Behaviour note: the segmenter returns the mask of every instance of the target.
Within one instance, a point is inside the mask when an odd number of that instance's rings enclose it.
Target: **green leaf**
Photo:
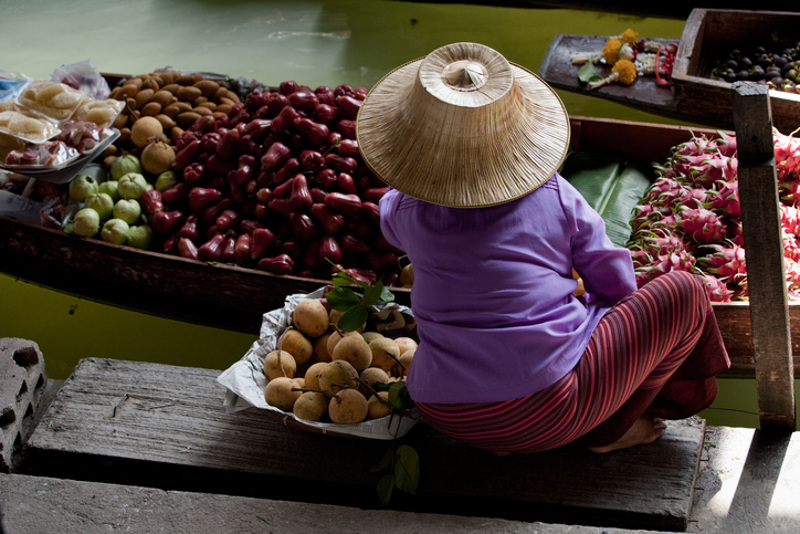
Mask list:
[[[419,457],[416,450],[412,447],[408,445],[401,445],[396,452],[396,458],[394,466],[394,472],[395,484],[400,490],[410,494],[415,494],[419,483],[420,470]]]
[[[581,82],[588,82],[600,77],[596,74],[596,70],[593,63],[590,61],[586,61],[580,68],[578,72],[578,77]]]
[[[382,457],[370,470],[370,473],[377,473],[381,471],[385,470],[391,467],[394,457],[395,453],[393,447],[387,448]]]
[[[389,288],[383,286],[381,282],[381,291],[380,298],[383,302],[388,303],[395,301],[395,296]]]
[[[398,410],[408,409],[414,406],[414,403],[409,394],[406,384],[403,382],[392,382],[388,387],[388,403],[394,408]]]
[[[364,295],[363,299],[364,305],[369,306],[376,304],[380,298],[382,294],[384,286],[380,280],[374,285],[367,285],[364,289]]]
[[[629,222],[633,209],[654,179],[652,166],[640,161],[629,161],[611,154],[578,151],[570,154],[562,167],[561,173],[582,195],[587,201],[602,217],[606,225],[606,232],[610,240],[616,245],[624,247],[630,238],[631,232]]]
[[[352,307],[343,313],[343,314],[339,319],[337,324],[340,329],[344,331],[353,331],[358,329],[368,320],[368,311],[362,307],[358,306],[356,307]]]
[[[354,306],[360,305],[361,300],[357,294],[347,287],[337,287],[326,293],[326,299],[332,308],[337,310],[346,312]]]
[[[379,499],[384,505],[388,505],[395,485],[395,477],[393,473],[388,473],[379,480],[376,490]]]

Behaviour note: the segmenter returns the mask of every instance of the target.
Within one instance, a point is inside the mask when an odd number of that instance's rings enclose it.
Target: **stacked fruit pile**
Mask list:
[[[400,274],[399,252],[381,236],[377,204],[387,187],[369,171],[361,158],[355,134],[355,118],[367,90],[343,84],[333,88],[322,86],[312,89],[287,80],[274,89],[252,90],[238,101],[225,86],[184,75],[161,87],[164,72],[127,80],[111,94],[129,103],[117,124],[127,131],[120,142],[127,155],[138,155],[152,177],[167,173],[171,181],[149,188],[146,215],[153,232],[154,249],[206,262],[233,263],[274,273],[329,279],[334,264],[372,282],[380,278],[388,285],[395,285]],[[147,132],[136,139],[135,131],[147,122]],[[152,159],[146,156],[157,145],[159,149]],[[172,156],[165,146],[172,146]]]
[[[633,232],[628,247],[632,253],[639,285],[671,270],[680,270],[697,273],[704,278],[711,300],[719,302],[748,299],[746,263],[739,199],[737,146],[735,137],[720,133],[717,137],[697,136],[673,148],[666,164],[657,167],[658,177],[635,208],[631,224]],[[774,138],[786,280],[790,300],[800,300],[800,140],[773,130]]]
[[[359,330],[343,331],[336,325],[342,313],[326,305],[325,298],[308,297],[299,301],[291,313],[291,324],[281,332],[276,345],[264,358],[263,371],[267,381],[263,397],[269,405],[287,412],[292,412],[297,419],[305,421],[342,423],[358,423],[390,416],[393,412],[389,386],[394,383],[401,384],[404,380],[418,345],[412,337],[402,335],[394,337],[373,329],[366,323]]]

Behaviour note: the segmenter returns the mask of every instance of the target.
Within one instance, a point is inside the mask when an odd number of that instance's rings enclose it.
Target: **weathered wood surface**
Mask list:
[[[577,76],[582,65],[572,63],[573,54],[596,53],[602,50],[609,36],[559,34],[552,40],[537,72],[547,83],[556,88],[605,99],[655,114],[675,119],[682,119],[692,122],[702,122],[688,113],[682,112],[679,98],[674,86],[662,86],[657,84],[654,76],[641,77],[628,86],[615,83],[610,83],[595,89],[589,89]],[[604,64],[596,64],[597,74],[604,77],[611,73],[611,67]],[[675,42],[675,40],[659,39],[652,39],[664,43]]]
[[[373,508],[382,508],[374,493],[379,476],[369,471],[387,449],[388,443],[329,436],[288,428],[255,409],[228,415],[223,408],[224,389],[215,382],[218,371],[106,359],[83,359],[61,389],[29,440],[21,473],[160,487],[164,489],[202,491]],[[498,458],[488,453],[466,448],[419,424],[401,441],[415,447],[421,457],[421,482],[416,497],[394,492],[391,509],[543,521],[684,531],[688,520],[704,431],[704,422],[696,418],[673,423],[663,439],[653,445],[597,456],[577,446],[541,454]]]
[[[750,295],[751,320],[756,368],[755,372],[759,403],[761,428],[776,426],[792,430],[795,426],[795,398],[790,323],[787,300],[778,193],[768,91],[766,87],[750,83],[735,83],[733,101],[739,161],[738,172]]]
[[[728,54],[734,48],[743,48],[760,41],[763,45],[774,31],[783,36],[796,36],[800,14],[793,12],[695,8],[691,11],[679,42],[672,74],[672,86],[658,86],[653,76],[642,76],[629,86],[611,83],[591,91],[577,79],[580,66],[570,63],[572,54],[601,50],[609,36],[573,35],[563,34],[555,37],[547,51],[538,71],[539,75],[553,87],[609,100],[667,118],[717,128],[734,129],[731,83],[710,79],[715,59]],[[786,135],[800,126],[800,95],[773,91],[771,102],[774,126]],[[600,66],[597,70],[602,76],[610,73],[610,67]],[[670,41],[655,38],[654,41]]]

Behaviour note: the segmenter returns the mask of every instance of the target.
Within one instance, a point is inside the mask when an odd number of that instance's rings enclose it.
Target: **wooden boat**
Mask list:
[[[735,48],[745,48],[767,40],[771,34],[796,38],[800,14],[792,12],[731,10],[696,8],[690,14],[679,42],[671,78],[671,85],[659,85],[653,76],[642,76],[629,86],[611,83],[591,90],[577,78],[580,66],[571,63],[571,57],[576,54],[602,50],[608,36],[558,35],[551,43],[539,69],[541,77],[554,87],[610,100],[651,113],[677,120],[706,125],[716,128],[733,129],[731,83],[711,79],[710,74],[717,58]],[[786,135],[800,127],[800,95],[774,90],[770,92],[773,125]],[[611,72],[609,66],[597,66],[598,74],[606,75]],[[653,37],[653,41],[670,41]]]
[[[282,307],[286,295],[297,293],[308,293],[326,284],[326,280],[277,275],[233,265],[204,263],[170,255],[81,238],[35,224],[0,216],[0,271],[51,288],[113,305],[186,321],[249,333],[258,333],[263,313]],[[618,120],[572,116],[571,149],[590,150],[651,162],[664,162],[670,148],[696,135],[715,133],[684,127]],[[754,355],[747,302],[715,304],[715,310],[734,363],[731,373],[749,375],[754,372]],[[394,293],[399,303],[410,304],[410,290],[395,287]],[[800,327],[793,334],[793,352],[800,355]],[[792,321],[800,321],[800,304],[791,304]]]

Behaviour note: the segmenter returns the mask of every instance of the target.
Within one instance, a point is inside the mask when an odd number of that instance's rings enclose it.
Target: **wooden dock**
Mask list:
[[[8,533],[47,531],[35,529],[55,520],[85,527],[62,531],[101,532],[100,525],[138,525],[134,532],[153,532],[154,514],[163,514],[162,521],[175,521],[174,514],[200,514],[185,525],[205,526],[230,522],[230,530],[213,528],[207,532],[256,532],[273,525],[272,532],[292,532],[288,513],[305,525],[316,517],[361,518],[355,528],[302,528],[303,532],[374,531],[369,524],[393,523],[385,532],[480,532],[489,522],[505,532],[567,532],[543,529],[542,525],[580,525],[574,532],[687,531],[694,525],[693,508],[702,497],[704,484],[717,493],[718,473],[709,477],[708,456],[718,443],[707,444],[705,422],[698,417],[671,423],[663,439],[654,444],[598,456],[575,446],[540,454],[502,458],[461,446],[419,424],[400,441],[418,449],[422,474],[417,495],[395,492],[387,508],[376,497],[377,475],[369,471],[389,446],[386,442],[327,436],[286,427],[256,409],[229,414],[223,406],[224,390],[215,380],[221,371],[139,362],[94,358],[82,360],[67,380],[37,397],[46,400],[31,408],[36,413],[33,431],[21,432],[11,468],[0,474],[0,508],[9,524],[26,525],[29,516],[31,530],[9,529]],[[223,502],[246,518],[224,518]],[[189,531],[167,527],[169,532]],[[0,358],[9,359],[9,349]]]

